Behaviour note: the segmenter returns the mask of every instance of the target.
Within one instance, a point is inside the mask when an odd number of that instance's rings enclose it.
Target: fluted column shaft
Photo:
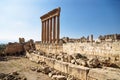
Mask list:
[[[50,40],[49,40],[51,44],[52,42],[52,18],[50,18]]]
[[[42,30],[43,34],[43,44],[45,41],[45,22],[44,20],[42,25],[43,27],[43,32]]]
[[[41,32],[42,30],[41,36],[42,44],[43,42],[43,20],[42,22],[42,27]]]
[[[43,44],[44,41],[44,27],[45,29],[44,25],[44,21],[42,21],[42,27],[41,32],[42,30],[41,36],[41,40]]]
[[[52,43],[52,40],[54,44],[56,40],[58,44],[59,40],[60,35],[59,37],[60,34],[60,20],[59,16],[55,16],[53,17],[52,17],[44,21],[42,21],[42,32],[41,37],[42,35],[41,39],[42,37],[42,42],[47,43]]]
[[[44,37],[45,35],[44,39],[45,43],[46,43],[46,22],[45,20],[44,27],[45,27],[44,32]]]
[[[41,38],[42,43],[57,43],[55,42],[59,43],[60,31],[60,18],[59,20],[60,16],[59,18],[61,9],[60,7],[57,8],[51,11],[46,14],[45,14],[42,16],[40,18],[42,22],[42,27],[41,31],[42,29],[41,33],[42,31]]]
[[[55,43],[56,37],[56,16],[54,16],[53,20],[54,18],[54,23],[53,34],[53,43]]]
[[[60,19],[58,14],[57,19],[57,44],[59,41],[59,39],[60,35],[59,37],[60,33]]]
[[[49,18],[47,21],[47,44],[49,41]]]

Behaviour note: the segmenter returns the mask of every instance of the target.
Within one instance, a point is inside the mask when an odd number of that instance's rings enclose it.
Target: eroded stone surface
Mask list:
[[[92,78],[96,80],[120,80],[120,76],[119,78],[120,74],[120,69],[106,68],[108,67],[101,69],[100,68],[92,69],[89,71],[88,76],[88,80],[91,78],[92,80]]]
[[[54,80],[66,80],[68,79],[64,76],[60,75],[53,75],[52,78]]]
[[[93,79],[98,80],[96,79],[100,80],[102,79],[101,77],[105,75],[107,78],[104,79],[114,79],[119,80],[119,71],[116,71],[120,69],[119,68],[115,69],[117,68],[107,68],[105,69],[101,67],[102,68],[95,68],[93,67],[98,67],[100,64],[100,60],[96,57],[92,59],[91,57],[90,61],[91,62],[87,64],[90,64],[87,66],[92,66],[92,68],[83,67],[83,65],[81,66],[76,64],[72,64],[67,62],[64,62],[61,60],[62,61],[50,58],[45,58],[48,56],[44,57],[40,57],[44,59],[40,59],[46,62],[46,66],[48,62],[48,66],[55,68],[48,73],[48,74],[51,78],[53,75],[61,75],[65,76],[65,74],[62,74],[64,73],[66,73],[73,76],[73,77],[84,80],[89,80]],[[112,74],[116,76],[113,78],[108,75],[111,75]],[[55,70],[54,69],[58,70],[58,72],[59,73],[55,72],[51,72]],[[35,57],[34,55],[30,57],[32,57],[34,56],[35,61],[37,59],[37,55],[35,60]],[[78,59],[84,60],[85,59],[77,58]],[[51,61],[55,63],[52,63],[52,65],[51,65]],[[65,77],[69,79],[69,77],[67,76]],[[100,76],[99,73],[99,71],[101,71],[103,72],[100,72]],[[31,53],[30,55],[32,55]],[[81,60],[80,62],[82,62]],[[97,71],[98,69],[98,73]],[[61,71],[60,73],[59,71]],[[97,75],[98,75],[99,75],[98,77]],[[64,72],[62,73],[61,72]],[[108,73],[110,74],[107,74]]]

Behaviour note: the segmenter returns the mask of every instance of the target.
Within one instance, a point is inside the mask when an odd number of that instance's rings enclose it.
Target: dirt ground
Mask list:
[[[33,62],[32,62],[26,58],[24,57],[7,57],[7,60],[0,61],[0,73],[8,73],[6,74],[17,71],[18,72],[23,75],[28,79],[26,80],[53,80],[49,77],[47,77],[49,76],[42,73],[39,73],[35,71],[31,71],[30,68],[31,67],[35,66],[39,67],[40,65]]]

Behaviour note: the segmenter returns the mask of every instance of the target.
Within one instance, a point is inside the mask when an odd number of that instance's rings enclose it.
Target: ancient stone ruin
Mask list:
[[[25,54],[25,51],[34,50],[35,50],[35,45],[33,40],[31,39],[28,41],[26,43],[24,38],[19,38],[19,43],[15,42],[16,43],[11,43],[11,42],[7,44],[5,49],[4,52],[5,55],[16,55]]]
[[[42,33],[41,40],[42,38],[42,43],[56,43],[54,42],[58,43],[59,42],[60,28],[60,19],[59,21],[60,17],[60,8],[61,7],[57,8],[40,17],[41,18],[42,26]]]
[[[120,74],[115,76],[116,77],[110,77],[110,76],[114,71],[114,69],[112,73],[109,69],[110,66],[112,68],[117,68],[117,69],[119,73],[120,65],[120,40],[119,36],[120,34],[113,34],[109,35],[101,36],[96,40],[94,40],[93,35],[88,36],[87,38],[85,37],[84,36],[78,39],[68,38],[70,37],[65,37],[61,39],[59,38],[60,22],[59,23],[60,8],[57,8],[49,12],[41,17],[42,25],[42,35],[41,42],[36,42],[35,44],[36,50],[35,52],[27,53],[27,56],[29,59],[38,63],[41,62],[45,62],[48,66],[64,73],[72,76],[77,78],[77,80],[100,80],[117,79]],[[106,74],[106,72],[109,73],[111,74]],[[108,68],[104,68],[107,67],[109,67]],[[106,77],[103,76],[106,75]],[[59,44],[54,44],[57,43]],[[99,75],[101,76],[98,76]]]
[[[120,40],[120,34],[111,34],[107,35],[103,35],[105,36],[100,35],[99,38],[100,41],[111,41],[112,42]]]
[[[120,34],[114,34],[104,35],[100,35],[97,40],[94,40],[93,35],[91,35],[87,37],[82,37],[77,39],[66,37],[60,39],[60,13],[61,9],[60,7],[51,11],[40,17],[42,25],[42,29],[41,33],[42,33],[41,37],[41,41],[36,41],[34,44],[34,41],[32,39],[26,42],[24,38],[19,38],[19,43],[9,43],[6,48],[5,51],[5,53],[10,54],[23,52],[27,53],[24,55],[30,60],[39,64],[43,66],[39,68],[33,67],[30,68],[32,71],[41,72],[47,75],[53,79],[54,80],[120,80]]]

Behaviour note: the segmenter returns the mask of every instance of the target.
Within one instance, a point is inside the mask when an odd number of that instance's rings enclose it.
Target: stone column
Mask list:
[[[49,18],[47,21],[47,44],[49,41]]]
[[[42,22],[42,32],[41,36],[42,40],[41,38],[42,42],[46,43],[50,42],[48,43],[56,43],[57,42],[58,43],[59,42],[60,28],[60,22],[59,18],[60,14],[60,8],[61,7],[57,8],[40,17],[40,18]]]
[[[89,39],[90,37],[90,42],[93,42],[93,35],[90,35]]]
[[[49,42],[52,43],[52,18],[50,18],[50,38]]]
[[[53,34],[53,43],[55,43],[56,39],[56,16],[54,16],[53,19],[54,19],[54,23]]]
[[[114,34],[114,41],[118,40],[117,39],[117,34]]]
[[[60,33],[60,23],[59,14],[57,17],[57,44],[59,41],[59,39],[60,35],[59,37]]]
[[[43,44],[45,41],[45,34],[44,36],[45,32],[45,24],[44,26],[45,22],[43,20],[43,32],[42,30],[43,34]]]
[[[44,26],[45,27],[44,30],[44,41],[46,44],[46,20]]]
[[[43,44],[43,20],[42,22],[42,27],[41,32],[42,30],[41,36],[41,40]]]

